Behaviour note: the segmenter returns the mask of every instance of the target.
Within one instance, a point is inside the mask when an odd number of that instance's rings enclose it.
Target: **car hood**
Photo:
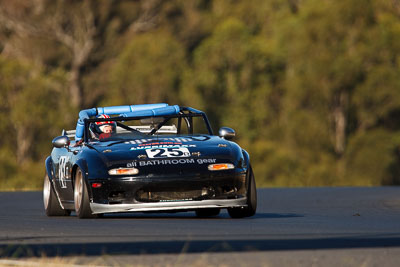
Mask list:
[[[151,150],[156,151],[156,149],[162,150],[164,149],[185,148],[181,151],[189,151],[190,154],[177,158],[187,158],[210,159],[210,163],[214,160],[216,162],[223,160],[231,162],[237,160],[237,145],[233,145],[233,143],[217,136],[201,135],[193,135],[189,136],[172,136],[154,137],[145,139],[141,139],[122,141],[117,141],[99,142],[91,144],[91,145],[97,152],[101,154],[103,159],[110,165],[114,165],[119,162],[123,164],[130,161],[142,161],[159,159],[174,159],[173,155],[166,155],[151,157],[146,150]]]

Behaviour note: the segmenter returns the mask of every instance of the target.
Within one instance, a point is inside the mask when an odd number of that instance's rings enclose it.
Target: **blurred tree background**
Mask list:
[[[241,0],[172,0],[168,1],[156,0],[0,0],[0,189],[40,189],[44,173],[44,160],[51,150],[51,139],[61,133],[61,129],[74,129],[79,109],[101,106],[162,102],[190,106],[207,111],[215,130],[222,126],[230,126],[237,131],[237,142],[250,152],[258,186],[297,186],[400,185],[400,0]]]

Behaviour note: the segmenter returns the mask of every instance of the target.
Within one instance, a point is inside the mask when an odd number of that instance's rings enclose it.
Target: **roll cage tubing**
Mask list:
[[[89,138],[89,124],[93,122],[110,121],[120,122],[121,121],[132,120],[153,117],[158,117],[167,118],[163,122],[157,125],[161,127],[164,124],[171,118],[179,118],[178,123],[178,129],[182,128],[181,127],[181,119],[184,119],[188,125],[190,133],[193,133],[193,124],[192,117],[203,117],[204,122],[205,122],[210,135],[214,135],[212,129],[208,119],[205,113],[196,109],[188,107],[181,107],[181,111],[177,114],[169,115],[143,116],[123,117],[122,116],[107,118],[102,118],[84,119],[84,135],[83,139],[86,144]],[[186,111],[187,113],[183,113]]]

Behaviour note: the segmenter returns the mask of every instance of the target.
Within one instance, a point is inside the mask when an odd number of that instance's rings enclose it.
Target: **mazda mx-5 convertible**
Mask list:
[[[162,104],[152,104],[107,107],[87,109],[80,112],[76,130],[63,130],[62,135],[54,139],[52,153],[46,160],[46,170],[43,193],[45,213],[49,216],[67,216],[74,210],[79,218],[97,217],[106,213],[137,212],[164,212],[195,211],[198,217],[217,216],[225,207],[232,218],[240,218],[255,215],[257,200],[255,179],[250,163],[249,154],[234,142],[230,141],[236,135],[232,129],[223,126],[219,131],[219,136],[215,136],[205,113],[190,107]]]

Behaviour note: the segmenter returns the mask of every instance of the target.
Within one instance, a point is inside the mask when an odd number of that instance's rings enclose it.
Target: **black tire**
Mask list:
[[[97,216],[98,215],[93,214],[90,208],[90,206],[88,192],[83,176],[82,171],[78,168],[76,171],[74,189],[74,201],[75,211],[78,217],[81,218],[96,218]]]
[[[204,217],[202,218],[209,217],[218,216],[220,212],[220,209],[218,208],[202,208],[204,209],[199,209],[195,211],[197,217]]]
[[[64,210],[61,206],[58,200],[54,190],[51,184],[51,182],[47,174],[47,172],[44,178],[43,195],[43,201],[46,215],[49,216],[67,216],[71,215],[69,210]]]
[[[253,171],[252,170],[251,166],[249,166],[248,173],[247,172],[248,180],[247,201],[247,207],[233,208],[228,208],[228,212],[231,217],[234,218],[241,218],[253,216],[256,212],[257,204],[257,196],[256,185]]]

